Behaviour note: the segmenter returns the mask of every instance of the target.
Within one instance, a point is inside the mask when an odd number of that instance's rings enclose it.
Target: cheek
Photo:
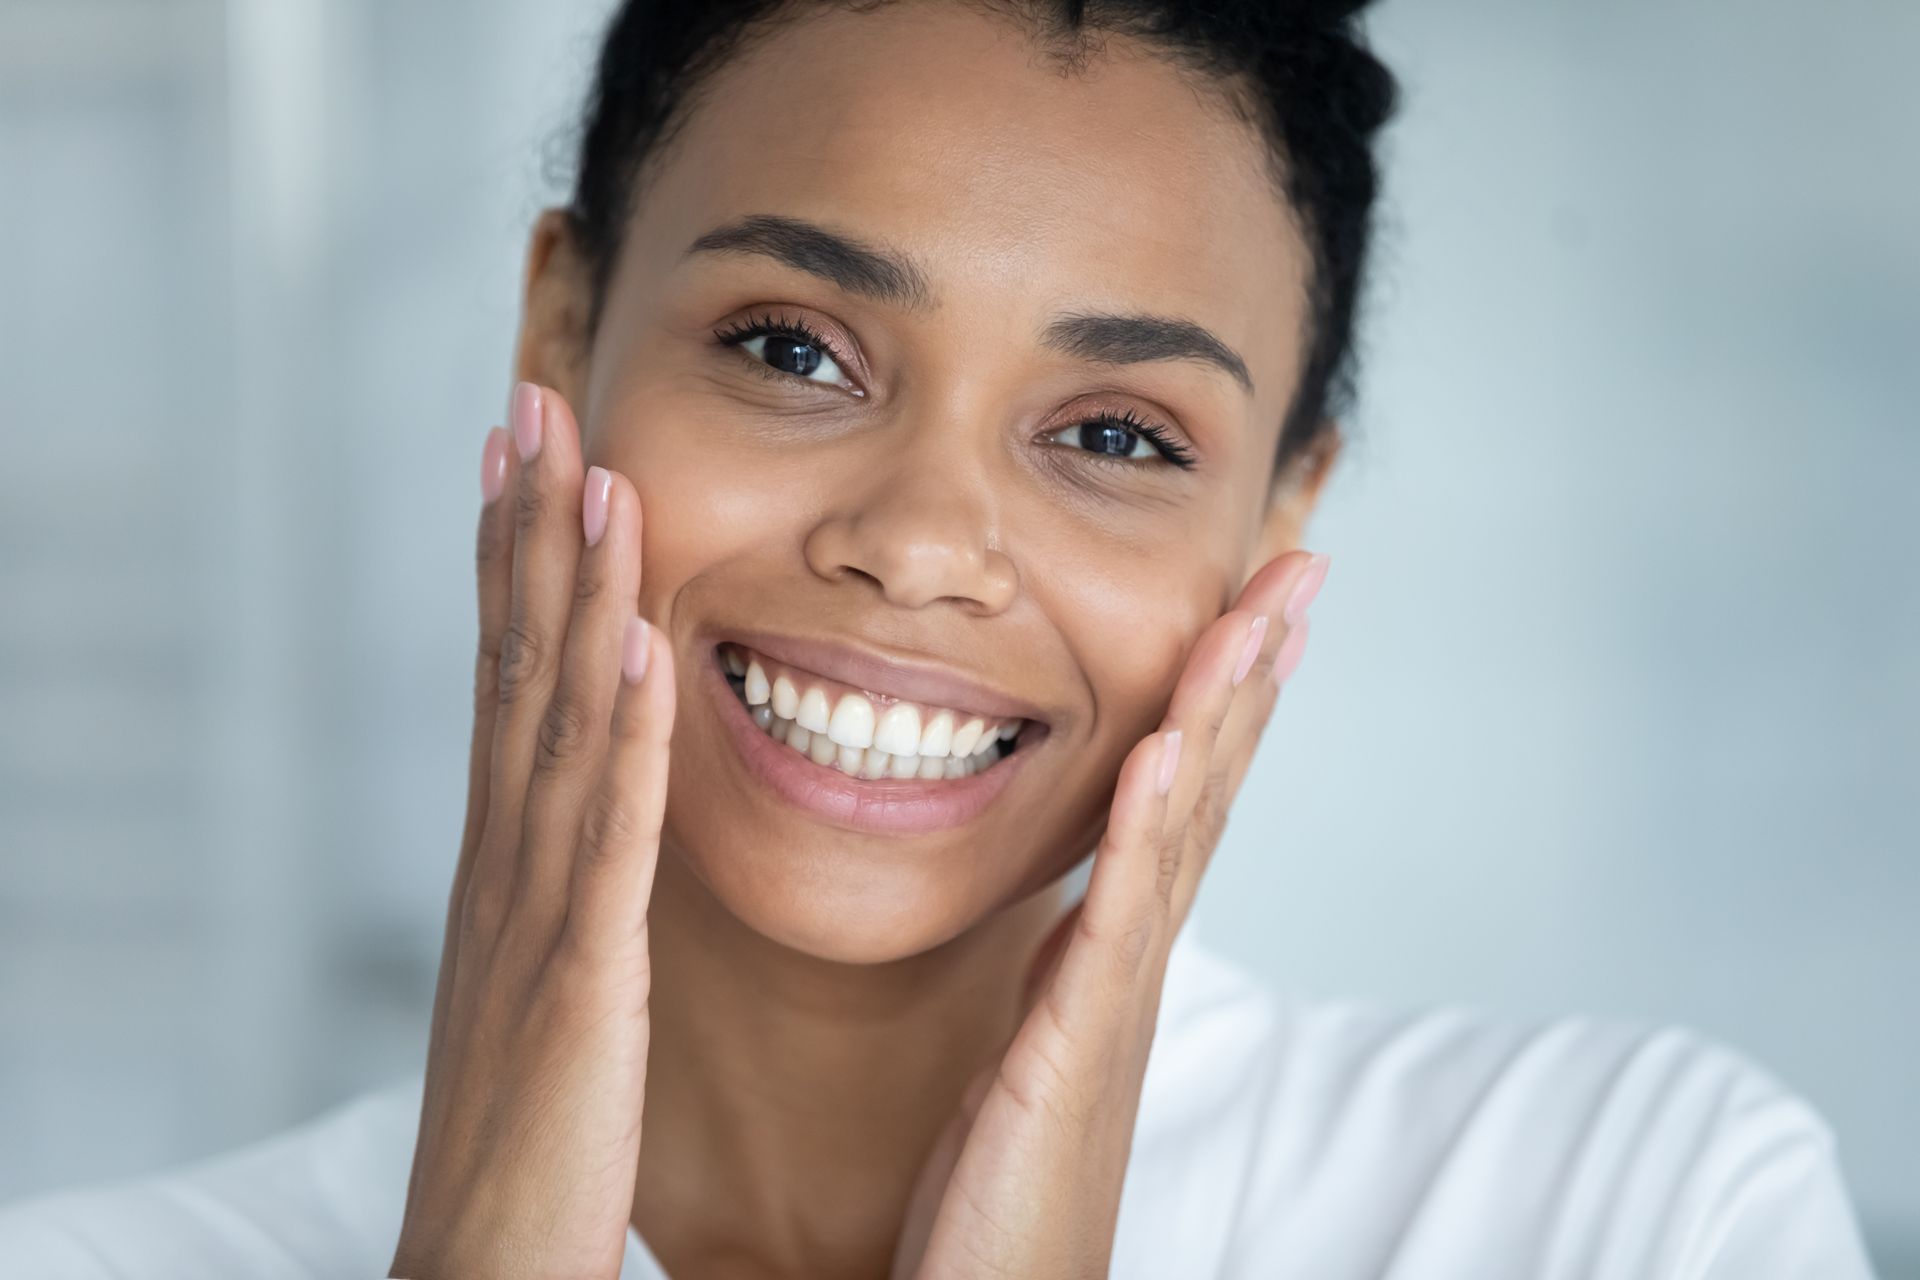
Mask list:
[[[1096,712],[1096,733],[1116,732],[1130,743],[1156,726],[1178,678],[1188,651],[1206,625],[1219,615],[1228,585],[1225,565],[1193,557],[1190,544],[1174,555],[1164,543],[1159,554],[1083,556],[1077,570],[1057,576],[1056,603],[1050,609],[1092,687]]]
[[[654,608],[671,602],[679,588],[709,567],[729,562],[748,550],[764,551],[773,535],[802,516],[804,487],[759,452],[739,449],[736,431],[716,419],[713,405],[696,396],[637,391],[612,408],[602,428],[607,463],[631,479],[642,503],[643,603]]]

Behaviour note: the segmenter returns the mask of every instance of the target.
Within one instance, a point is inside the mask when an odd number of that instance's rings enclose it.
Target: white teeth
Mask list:
[[[874,745],[875,716],[871,701],[857,693],[847,693],[841,697],[833,712],[828,731],[831,739],[844,747],[864,751]]]
[[[775,715],[790,720],[795,717],[799,703],[798,692],[792,680],[783,674],[774,679],[771,689],[771,702]]]
[[[968,720],[953,732],[950,747],[950,755],[957,757],[970,756],[986,731],[986,725],[982,719],[976,717]]]
[[[921,722],[918,710],[911,704],[895,703],[881,716],[873,737],[873,746],[893,755],[911,757],[918,754],[921,740]]]
[[[794,679],[785,673],[769,677],[766,667],[747,652],[729,647],[721,653],[726,670],[741,681],[741,695],[756,726],[773,738],[822,765],[862,779],[963,779],[998,762],[997,744],[1015,738],[1025,721],[1007,721],[896,702],[879,711],[869,697],[847,691],[831,704],[827,690],[816,686],[801,693]]]
[[[924,757],[938,757],[947,755],[951,747],[953,732],[953,716],[949,711],[939,711],[926,725],[919,746],[919,754]]]
[[[795,719],[803,727],[814,733],[827,734],[829,727],[829,709],[825,693],[820,688],[812,688],[802,697],[796,710]]]

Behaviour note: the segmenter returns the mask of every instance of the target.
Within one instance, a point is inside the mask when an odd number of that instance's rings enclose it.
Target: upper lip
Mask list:
[[[870,692],[897,699],[996,717],[1045,720],[1036,705],[974,677],[928,659],[910,655],[885,654],[833,640],[756,632],[731,632],[719,638],[732,641],[776,661]]]

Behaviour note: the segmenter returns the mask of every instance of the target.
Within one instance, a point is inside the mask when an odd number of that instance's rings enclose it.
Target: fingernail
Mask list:
[[[522,381],[516,385],[512,400],[512,429],[520,458],[524,461],[533,457],[540,449],[542,438],[542,390],[534,383]]]
[[[1316,553],[1310,560],[1308,566],[1292,591],[1283,610],[1283,620],[1291,627],[1299,622],[1317,594],[1325,578],[1330,558],[1326,553]]]
[[[649,624],[636,614],[627,621],[623,637],[622,654],[622,664],[623,676],[628,683],[637,684],[642,680],[647,668],[649,657]]]
[[[1172,787],[1176,772],[1181,748],[1182,733],[1178,729],[1167,733],[1164,738],[1157,785],[1157,794],[1166,795]]]
[[[611,474],[606,469],[596,465],[588,469],[583,496],[583,528],[586,542],[589,546],[596,545],[604,533],[607,525],[610,499]]]
[[[1273,678],[1276,684],[1284,683],[1293,672],[1300,660],[1305,648],[1311,619],[1303,616],[1289,631],[1276,656],[1273,672]]]
[[[508,434],[504,429],[497,426],[490,429],[484,445],[481,477],[483,505],[489,504],[498,498],[504,489],[507,459],[506,453]]]
[[[1268,617],[1263,614],[1257,617],[1250,628],[1240,656],[1232,676],[1232,685],[1237,687],[1245,678],[1256,660],[1262,646],[1269,622]]]

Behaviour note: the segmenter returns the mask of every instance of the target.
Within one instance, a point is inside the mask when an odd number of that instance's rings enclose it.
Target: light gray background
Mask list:
[[[1355,439],[1308,540],[1334,557],[1308,657],[1288,692],[1198,908],[1197,928],[1284,989],[1395,1002],[1463,1002],[1523,1014],[1576,1010],[1691,1024],[1748,1052],[1825,1111],[1887,1275],[1920,1275],[1920,1037],[1914,991],[1920,972],[1920,558],[1915,350],[1920,331],[1920,7],[1891,0],[1677,4],[1388,0],[1374,27],[1408,94],[1386,149],[1390,178]],[[261,1135],[420,1062],[446,880],[461,817],[472,632],[469,558],[482,433],[503,413],[524,235],[581,89],[604,0],[0,0],[0,822],[0,1196],[157,1167]]]

